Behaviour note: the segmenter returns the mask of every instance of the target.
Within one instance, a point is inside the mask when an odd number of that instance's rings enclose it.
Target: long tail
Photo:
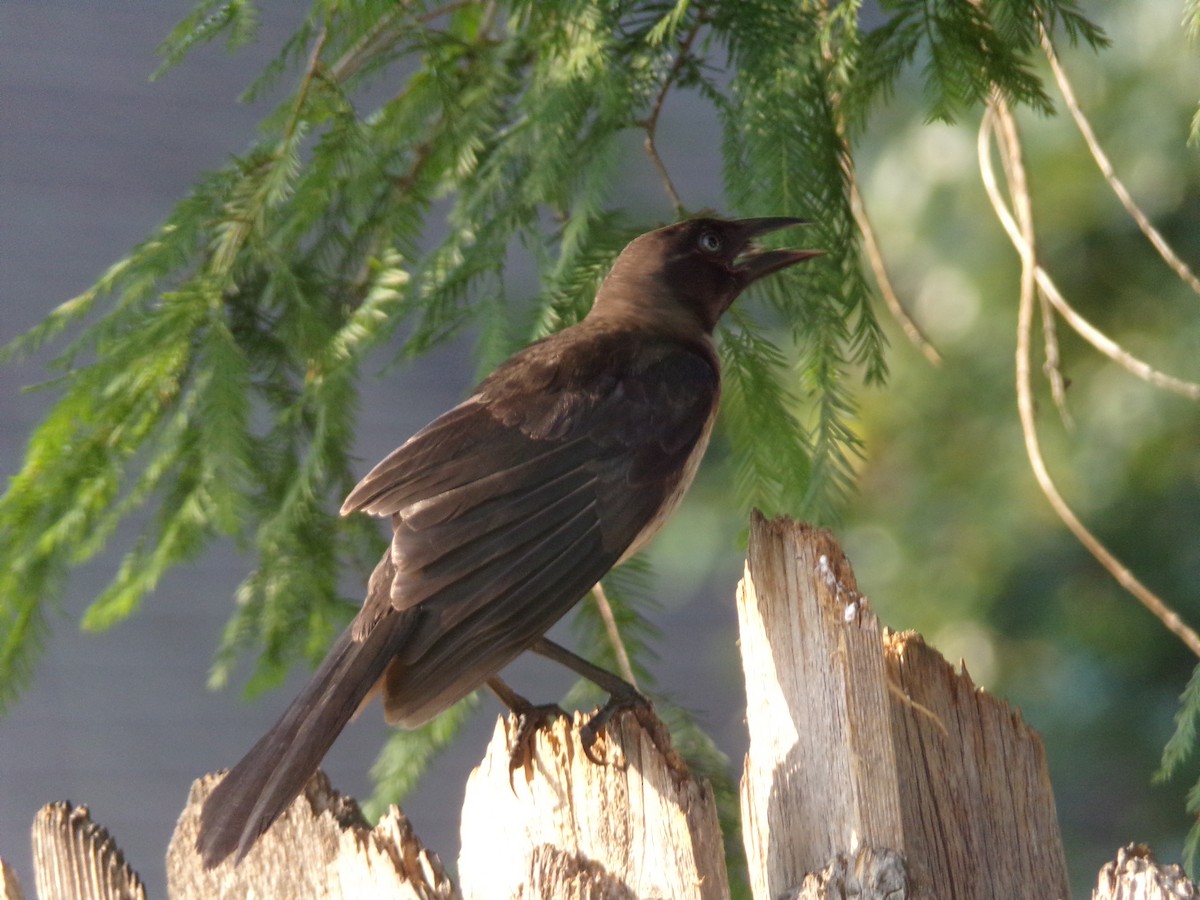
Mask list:
[[[401,642],[407,623],[403,615],[385,615],[361,642],[353,640],[352,625],[335,642],[319,669],[278,721],[227,774],[204,803],[197,846],[207,868],[214,867],[236,850],[238,862],[298,794],[319,765],[323,757],[378,680]]]

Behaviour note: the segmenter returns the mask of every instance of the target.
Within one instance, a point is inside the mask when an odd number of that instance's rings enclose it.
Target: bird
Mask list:
[[[483,684],[498,685],[497,672],[530,649],[571,666],[613,694],[638,694],[622,680],[547,640],[543,635],[613,568],[642,549],[675,510],[696,473],[714,427],[720,392],[720,366],[712,335],[719,319],[749,284],[821,253],[813,250],[759,248],[756,238],[807,222],[791,217],[725,219],[702,215],[650,231],[633,239],[617,256],[585,318],[518,351],[486,377],[465,400],[431,422],[371,469],[346,498],[341,515],[363,513],[391,519],[392,541],[369,579],[363,607],[281,718],[221,780],[204,802],[196,848],[209,869],[235,854],[240,861],[303,788],[342,729],[371,698],[380,694],[387,723],[410,728],[420,726]]]

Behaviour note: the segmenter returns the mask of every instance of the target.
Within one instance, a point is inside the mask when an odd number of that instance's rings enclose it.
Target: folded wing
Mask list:
[[[614,565],[654,519],[678,484],[715,411],[718,385],[715,364],[703,354],[631,337],[612,342],[611,353],[572,358],[571,344],[558,341],[552,358],[539,357],[537,344],[494,373],[470,399],[432,423],[377,466],[348,497],[343,512],[360,510],[393,518],[394,534],[389,554],[377,570],[370,595],[353,628],[356,639],[363,640],[383,617],[401,613],[412,621],[383,681],[386,719],[411,726],[429,719],[471,690],[538,639]]]

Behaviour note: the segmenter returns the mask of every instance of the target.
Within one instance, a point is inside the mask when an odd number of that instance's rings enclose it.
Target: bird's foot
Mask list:
[[[658,716],[651,701],[631,686],[627,691],[614,692],[607,703],[580,729],[580,738],[584,754],[593,764],[608,765],[613,763],[597,753],[597,745],[601,733],[606,731],[609,724],[618,713],[628,712],[633,715],[661,754],[672,763],[679,758],[673,747],[668,729]]]
[[[537,735],[540,730],[560,718],[569,718],[568,714],[556,703],[538,704],[526,703],[522,706],[511,708],[518,725],[509,737],[509,774],[511,786],[513,774],[519,769],[524,769],[528,777],[531,773]]]
[[[557,718],[569,718],[567,713],[557,704],[552,703],[535,705],[514,691],[500,677],[493,677],[486,682],[488,686],[516,718],[516,726],[509,738],[509,773],[510,787],[513,787],[513,775],[519,769],[525,769],[527,778],[531,776],[537,732]]]

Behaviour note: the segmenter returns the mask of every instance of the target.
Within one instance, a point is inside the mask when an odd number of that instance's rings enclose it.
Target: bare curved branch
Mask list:
[[[1036,299],[1037,271],[1031,204],[1015,122],[1004,99],[998,94],[993,96],[980,129],[978,152],[984,183],[998,216],[1012,218],[1003,202],[991,163],[991,141],[999,124],[998,145],[1004,162],[1017,219],[1020,223],[1016,245],[1021,258],[1022,268],[1016,356],[1016,383],[1019,415],[1027,453],[1038,484],[1057,515],[1080,542],[1120,584],[1149,610],[1196,655],[1200,657],[1200,637],[1160,598],[1136,578],[1081,522],[1059,492],[1045,464],[1037,434],[1030,376],[1033,310]]]
[[[1101,352],[1138,377],[1157,387],[1176,393],[1193,400],[1200,400],[1200,384],[1194,383],[1165,374],[1130,353],[1093,325],[1067,302],[1049,275],[1039,266],[1037,270],[1037,283],[1043,294],[1074,330]]]
[[[614,650],[621,676],[630,684],[637,688],[637,682],[626,647],[622,638],[610,603],[604,590],[602,583],[597,582],[592,589],[592,594]]]
[[[1091,323],[1068,302],[1046,270],[1037,264],[1035,270],[1037,285],[1047,299],[1077,333],[1102,353],[1136,376],[1155,386],[1194,400],[1200,400],[1200,384],[1177,378],[1160,371],[1145,361],[1128,352],[1115,341]],[[998,218],[1018,252],[1024,252],[1024,239],[999,189],[988,158],[980,156],[984,184]]]
[[[866,211],[853,167],[847,172],[850,190],[851,208],[863,239],[864,249],[881,295],[889,311],[896,320],[906,337],[931,364],[939,367],[942,363],[942,357],[904,307],[890,280],[873,226]]]
[[[1079,106],[1071,84],[1059,61],[1046,31],[1041,28],[1041,43],[1063,98],[1103,176],[1125,209],[1171,269],[1195,292],[1200,294],[1200,280],[1183,260],[1179,258],[1134,200],[1122,181],[1118,178],[1110,161],[1100,145],[1088,120]]]

